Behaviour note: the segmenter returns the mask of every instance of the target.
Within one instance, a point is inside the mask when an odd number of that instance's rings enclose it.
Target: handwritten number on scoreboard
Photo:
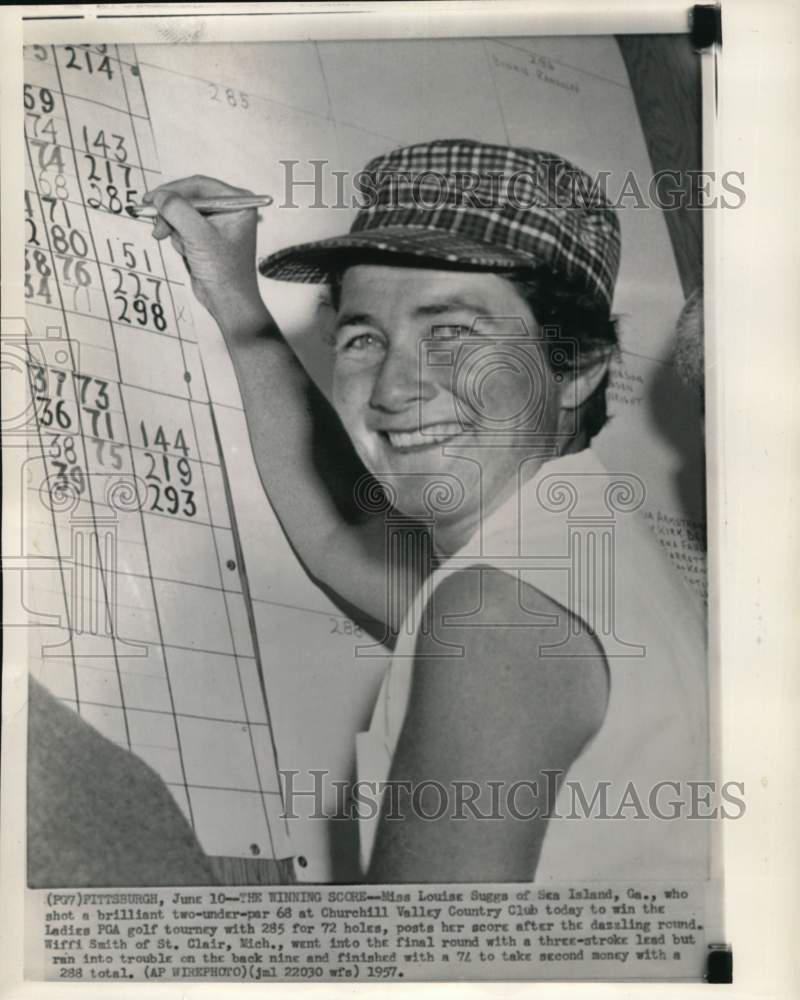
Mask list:
[[[64,163],[62,147],[54,143],[53,141],[49,142],[41,139],[34,138],[30,140],[30,145],[36,150],[38,166],[41,171],[47,171],[55,166],[60,175],[64,173]]]
[[[49,283],[52,270],[48,262],[48,255],[41,250],[37,249],[30,252],[26,247],[25,254],[25,268],[24,285],[26,299],[41,299],[48,305],[52,304],[53,298]]]
[[[247,94],[232,88],[226,88],[214,83],[209,82],[210,91],[209,96],[210,100],[227,104],[230,108],[238,108],[244,110],[250,109],[250,102]]]
[[[105,159],[112,159],[120,163],[126,163],[128,159],[128,150],[125,144],[125,136],[114,133],[109,133],[110,143],[106,140],[106,132],[102,129],[90,131],[84,124],[82,131],[85,153],[94,154]]]
[[[115,438],[108,390],[110,384],[102,379],[79,373],[75,373],[76,386],[79,386],[79,396],[81,408],[89,422],[89,432],[93,438],[103,437],[111,441]]]
[[[75,421],[69,412],[65,389],[68,372],[57,369],[49,370],[41,366],[33,365],[31,369],[32,375],[32,385],[38,423],[43,428],[57,428],[61,430],[72,430],[75,426]]]
[[[47,137],[46,141],[54,144],[58,144],[58,134],[55,125],[53,115],[45,116],[33,110],[26,109],[25,114],[27,128],[28,122],[32,123],[32,138],[37,140]]]
[[[137,202],[138,191],[131,186],[132,167],[121,162],[102,158],[90,153],[85,153],[82,158],[83,168],[83,179],[89,190],[86,200],[88,206],[95,209],[104,209],[115,214],[127,213]]]
[[[136,323],[141,326],[151,326],[161,333],[168,329],[161,297],[161,287],[162,283],[159,279],[149,276],[140,277],[137,272],[130,270],[124,271],[117,267],[111,267],[111,271],[115,282],[113,289],[114,299],[119,308],[115,320],[131,324]]]
[[[144,476],[148,484],[149,509],[158,513],[182,514],[190,518],[196,516],[197,510],[194,491],[191,487],[194,476],[192,464],[188,458],[190,450],[183,431],[180,427],[174,436],[168,435],[161,423],[154,429],[141,421],[139,426],[144,453]]]
[[[194,491],[189,488],[193,478],[191,463],[185,457],[179,458],[162,453],[157,455],[148,451],[143,454],[147,467],[145,474],[148,487],[150,510],[174,515],[179,513],[189,517],[195,516],[197,508],[194,498]]]
[[[73,46],[67,45],[64,50],[68,55],[68,59],[65,65],[66,69],[93,74],[105,74],[108,80],[112,80],[114,75],[112,66],[109,56],[101,53],[92,52],[88,46]],[[106,46],[94,46],[95,50],[100,49],[105,50]]]
[[[56,472],[55,478],[50,481],[51,489],[65,488],[73,487],[79,495],[85,491],[85,474],[77,455],[75,439],[72,435],[64,435],[54,434],[49,437],[47,453],[49,466]]]
[[[55,107],[55,100],[52,93],[48,88],[42,87],[36,87],[26,82],[23,86],[23,100],[25,111],[39,111],[48,115],[52,113]]]
[[[148,429],[144,421],[140,421],[140,430],[142,443],[145,448],[151,448],[151,443],[156,448],[160,448],[164,451],[180,451],[186,458],[190,450],[185,440],[184,432],[179,428],[173,441],[170,441],[164,429],[163,425],[159,424],[154,432]]]
[[[86,239],[80,231],[76,229],[65,230],[60,224],[54,223],[50,228],[50,236],[53,248],[56,254],[69,254],[74,257],[87,258],[89,254],[89,247]]]
[[[72,227],[71,217],[67,203],[66,196],[62,196],[59,191],[57,184],[56,187],[56,196],[45,193],[40,195],[40,200],[42,207],[47,209],[47,216],[50,224],[55,224],[57,217],[68,228]],[[26,212],[33,216],[32,208],[30,206],[30,193],[26,191]]]

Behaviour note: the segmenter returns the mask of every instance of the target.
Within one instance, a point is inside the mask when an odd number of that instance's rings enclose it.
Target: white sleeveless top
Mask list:
[[[568,771],[556,799],[556,816],[585,815],[573,789],[577,782],[588,804],[601,782],[607,783],[607,814],[621,818],[596,818],[600,800],[588,818],[550,818],[535,875],[536,882],[627,879],[700,879],[708,877],[708,826],[702,820],[657,818],[672,813],[674,800],[688,802],[689,792],[662,783],[708,779],[708,727],[705,643],[702,611],[696,598],[663,554],[654,535],[635,511],[644,499],[644,486],[635,475],[608,473],[590,449],[545,462],[512,498],[490,515],[466,547],[436,570],[409,610],[375,707],[369,731],[356,735],[358,780],[375,782],[386,781],[407,707],[418,624],[424,604],[443,578],[463,567],[484,565],[502,569],[550,597],[593,629],[607,660],[611,685],[605,720]],[[360,820],[361,865],[367,871],[379,818]]]

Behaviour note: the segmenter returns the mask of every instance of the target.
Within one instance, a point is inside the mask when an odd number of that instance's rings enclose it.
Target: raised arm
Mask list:
[[[571,636],[560,657],[550,656],[540,648],[563,640],[565,610],[542,593],[524,584],[524,606],[562,624],[523,627],[527,617],[520,608],[519,582],[501,571],[485,570],[461,571],[446,578],[435,591],[431,609],[432,632],[418,637],[411,691],[389,778],[395,796],[386,793],[368,877],[374,883],[435,882],[526,881],[533,879],[547,826],[548,771],[566,773],[585,744],[600,728],[608,701],[607,665],[597,641],[584,630]],[[463,656],[442,657],[431,636],[436,633],[441,641],[463,647]],[[449,618],[474,612],[468,625],[447,624]],[[538,818],[525,819],[538,808]]]
[[[359,517],[352,499],[352,486],[364,471],[333,409],[305,372],[261,298],[256,271],[256,209],[202,217],[186,199],[250,193],[207,177],[192,177],[163,185],[148,196],[161,214],[152,234],[158,239],[168,238],[187,264],[194,293],[216,321],[228,347],[238,379],[256,465],[265,490],[291,545],[311,576],[354,609],[375,622],[397,627],[398,621],[386,621],[383,523]]]

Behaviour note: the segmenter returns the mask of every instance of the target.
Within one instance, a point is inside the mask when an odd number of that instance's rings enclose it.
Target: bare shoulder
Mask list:
[[[519,815],[508,811],[490,830],[474,816],[463,823],[452,823],[448,815],[433,823],[411,811],[402,823],[381,822],[370,872],[370,881],[519,881],[533,877],[546,828],[550,774],[563,777],[603,722],[608,696],[606,665],[599,644],[580,623],[563,618],[568,613],[550,598],[501,571],[468,568],[442,579],[427,607],[428,616],[419,629],[408,705],[392,763],[390,780],[421,786],[433,782],[447,790],[467,781],[483,811],[494,808],[494,790],[504,789],[507,796],[526,788],[532,810],[525,822],[515,822]],[[567,639],[559,648],[560,656],[550,647]]]
[[[573,758],[602,725],[608,702],[609,684],[607,663],[599,642],[584,623],[542,591],[501,570],[475,566],[448,575],[435,590],[428,607],[430,627],[418,639],[411,703],[427,701],[427,712],[438,708],[483,729],[505,732],[512,726],[522,740],[530,740],[541,749],[548,745],[554,759]]]

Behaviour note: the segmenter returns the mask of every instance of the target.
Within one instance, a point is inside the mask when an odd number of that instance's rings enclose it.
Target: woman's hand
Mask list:
[[[205,176],[193,176],[164,184],[148,193],[143,198],[160,212],[153,229],[153,237],[159,240],[169,238],[172,245],[182,257],[189,273],[194,294],[217,322],[225,335],[243,331],[255,331],[270,318],[260,296],[256,268],[256,243],[257,209],[246,209],[203,216],[192,207],[189,199],[247,195],[253,193]]]

